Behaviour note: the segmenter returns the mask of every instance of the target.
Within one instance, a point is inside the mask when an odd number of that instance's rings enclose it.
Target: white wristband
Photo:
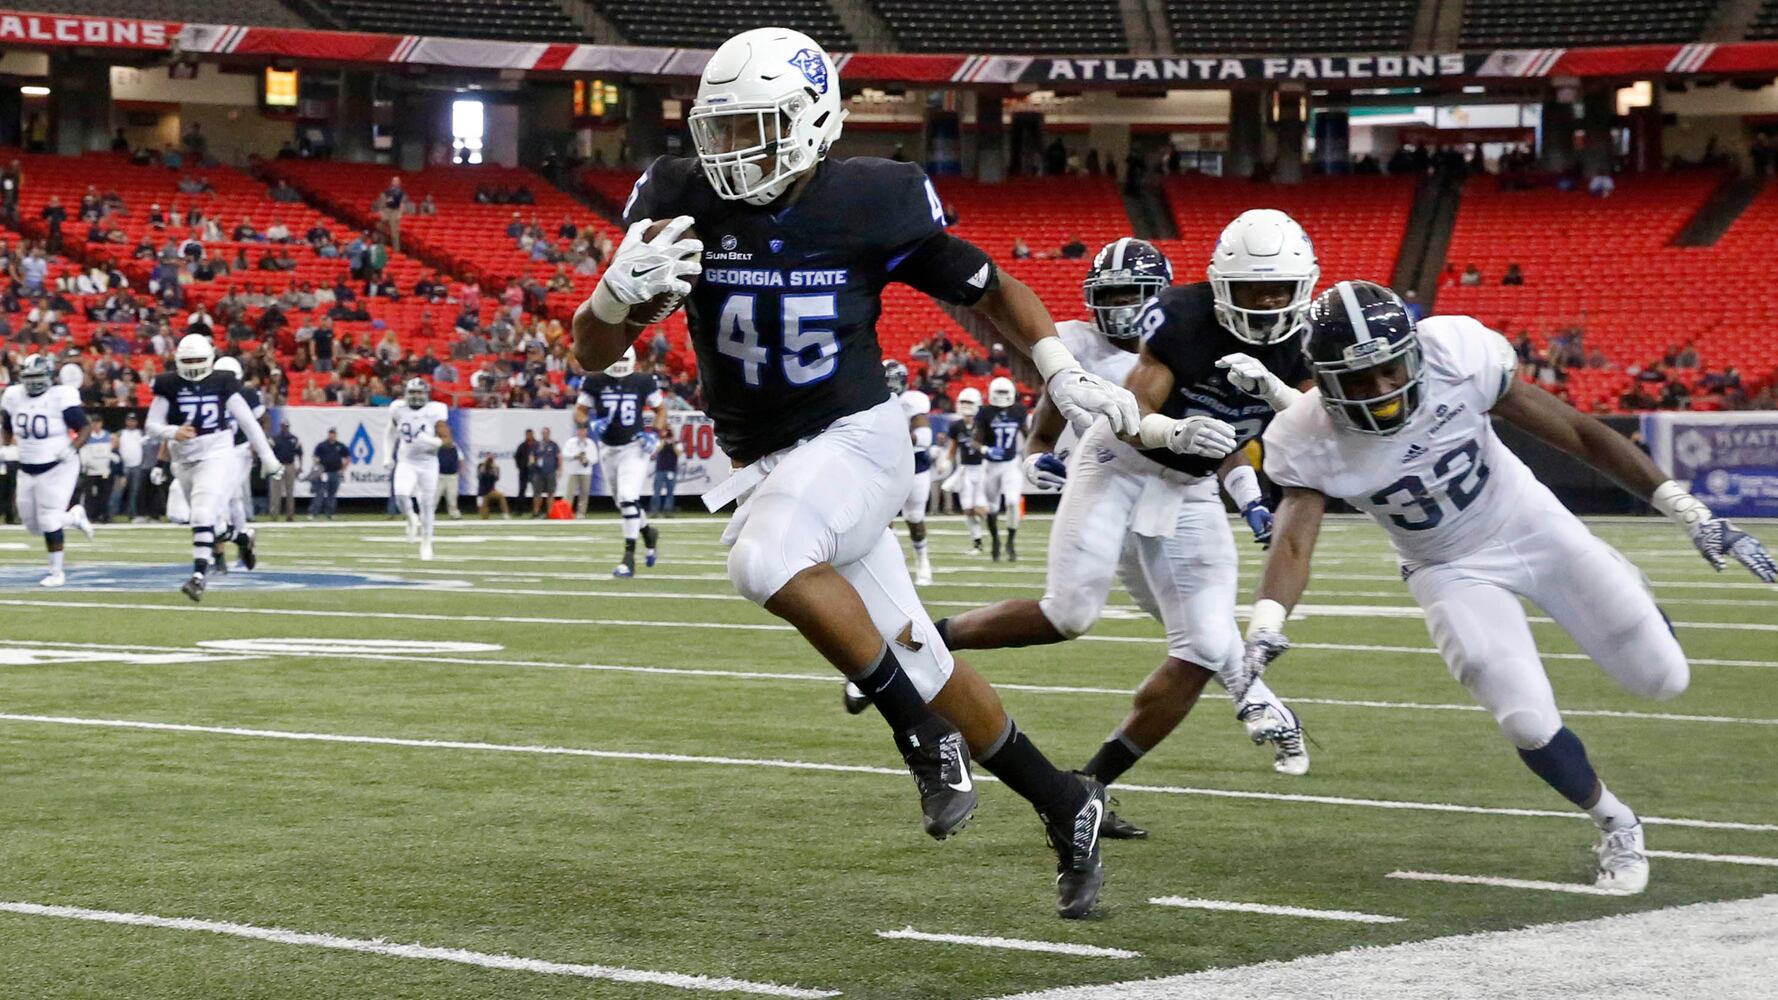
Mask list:
[[[1223,479],[1223,486],[1233,501],[1237,510],[1245,510],[1249,505],[1261,499],[1261,493],[1254,469],[1250,465],[1242,464],[1233,468]]]
[[[605,323],[614,325],[626,320],[631,308],[617,299],[602,279],[587,301],[586,305],[597,319]]]
[[[1650,498],[1650,503],[1661,513],[1682,526],[1690,533],[1695,533],[1699,526],[1713,517],[1708,507],[1676,481],[1668,480],[1656,487]]]
[[[1286,618],[1286,609],[1279,602],[1269,599],[1262,599],[1254,602],[1250,614],[1249,625],[1246,635],[1250,638],[1257,632],[1262,630],[1281,632]]]
[[[1277,390],[1266,400],[1275,412],[1282,412],[1287,409],[1304,394],[1299,390],[1279,381]]]
[[[1046,384],[1057,372],[1067,369],[1079,367],[1078,362],[1058,337],[1052,336],[1040,339],[1031,346],[1029,356],[1037,368],[1042,379]]]
[[[1174,425],[1179,421],[1156,412],[1142,416],[1139,426],[1139,440],[1144,448],[1153,449],[1166,448]]]

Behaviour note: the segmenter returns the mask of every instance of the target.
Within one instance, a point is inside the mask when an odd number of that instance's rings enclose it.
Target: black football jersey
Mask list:
[[[947,433],[956,444],[956,454],[959,464],[968,466],[981,464],[983,460],[983,450],[976,438],[971,421],[958,418],[951,421]]]
[[[977,440],[984,446],[986,460],[994,462],[1010,461],[1019,457],[1018,441],[1026,426],[1026,412],[1023,406],[1016,404],[1006,407],[986,405],[978,411],[975,422]]]
[[[1276,345],[1253,345],[1236,338],[1216,321],[1211,285],[1207,282],[1167,288],[1145,306],[1136,323],[1143,337],[1143,348],[1174,373],[1174,390],[1159,412],[1174,419],[1203,414],[1222,420],[1234,428],[1239,446],[1259,437],[1275,413],[1265,401],[1238,390],[1216,364],[1224,355],[1240,352],[1255,358],[1292,388],[1312,377],[1296,336]],[[1213,474],[1223,460],[1177,454],[1163,448],[1142,450],[1144,456],[1160,464],[1198,477]]]
[[[169,403],[167,422],[174,426],[190,424],[199,436],[230,431],[227,408],[229,398],[242,392],[241,382],[228,372],[213,371],[202,380],[189,382],[174,371],[155,376],[152,385],[153,395],[166,399]]]
[[[796,195],[764,207],[722,199],[713,191],[695,158],[662,157],[638,180],[624,211],[624,223],[689,215],[704,246],[703,273],[684,304],[706,405],[722,449],[743,464],[817,433],[835,420],[888,400],[876,331],[883,287],[892,280],[917,280],[895,269],[923,244],[943,232],[942,206],[919,166],[870,157],[824,160]],[[977,249],[972,255],[961,253],[945,258],[959,289],[968,281],[979,295],[994,277],[993,264]]]
[[[629,443],[653,424],[652,407],[659,404],[656,378],[650,374],[635,371],[624,377],[614,377],[600,372],[586,377],[580,386],[581,403],[589,408],[592,420],[603,420],[607,423],[599,438],[602,445],[621,446]]]
[[[263,415],[264,411],[263,401],[258,391],[250,387],[242,386],[239,393],[256,417]],[[247,443],[249,439],[244,430],[239,427],[235,427],[234,436],[234,444],[239,445]],[[229,426],[234,426],[232,420]]]

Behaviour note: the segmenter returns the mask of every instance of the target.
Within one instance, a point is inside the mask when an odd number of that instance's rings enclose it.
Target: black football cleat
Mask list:
[[[969,752],[961,733],[947,721],[935,714],[914,727],[896,734],[895,741],[916,783],[921,799],[924,829],[933,838],[941,841],[961,830],[976,808],[978,796],[971,777]]]
[[[848,681],[843,683],[842,690],[843,705],[848,714],[856,715],[862,713],[871,706],[871,700],[853,683]]]
[[[194,602],[200,602],[205,592],[207,584],[206,578],[203,574],[194,572],[180,588],[181,592]]]
[[[1148,831],[1132,823],[1118,814],[1108,806],[1100,825],[1100,834],[1103,839],[1130,840],[1148,838]]]
[[[1108,799],[1103,785],[1086,775],[1076,774],[1077,779],[1085,786],[1087,800],[1075,814],[1058,823],[1044,817],[1050,845],[1057,853],[1057,914],[1064,919],[1081,919],[1090,915],[1096,904],[1104,879],[1100,850],[1100,828],[1108,808]]]
[[[255,569],[257,564],[257,557],[255,549],[255,533],[251,528],[236,537],[241,564],[244,569],[251,571]]]

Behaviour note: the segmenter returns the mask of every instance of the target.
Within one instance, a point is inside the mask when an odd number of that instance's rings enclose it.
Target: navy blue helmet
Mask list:
[[[891,391],[898,395],[907,389],[909,378],[909,372],[904,363],[894,359],[885,359],[882,364],[885,379]]]
[[[1394,433],[1407,423],[1422,400],[1423,362],[1416,326],[1401,299],[1388,289],[1367,281],[1341,281],[1319,295],[1311,304],[1303,348],[1323,397],[1323,403],[1337,422],[1364,433],[1385,435]]]
[[[1085,302],[1093,314],[1095,325],[1104,336],[1114,339],[1131,339],[1140,335],[1134,324],[1144,304],[1173,282],[1173,269],[1167,256],[1149,242],[1132,237],[1124,237],[1106,245],[1095,256],[1083,284]]]

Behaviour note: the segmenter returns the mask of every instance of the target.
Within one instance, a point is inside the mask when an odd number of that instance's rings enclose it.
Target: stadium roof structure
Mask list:
[[[835,53],[835,62],[848,81],[932,86],[1097,89],[1221,88],[1294,82],[1324,86],[1589,77],[1638,78],[1778,73],[1778,42],[1642,44],[1594,48],[1503,49],[1465,52],[1386,52],[1309,55],[1030,56],[886,53]],[[293,61],[366,67],[434,67],[530,74],[601,74],[696,79],[711,54],[710,50],[582,43],[520,42],[134,19],[0,10],[0,47],[113,49],[243,61]]]

